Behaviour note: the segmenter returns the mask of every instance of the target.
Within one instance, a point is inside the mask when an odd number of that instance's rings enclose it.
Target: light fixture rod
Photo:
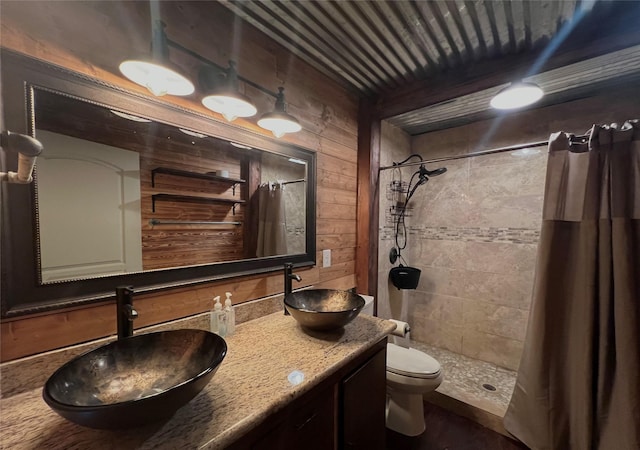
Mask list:
[[[226,73],[227,68],[219,65],[197,53],[172,40],[167,37],[167,44],[183,52],[204,63],[212,66],[218,69],[222,72]],[[244,83],[253,87],[259,90],[264,93],[269,95],[276,99],[278,98],[278,94],[258,84],[239,75],[238,74],[238,79]]]

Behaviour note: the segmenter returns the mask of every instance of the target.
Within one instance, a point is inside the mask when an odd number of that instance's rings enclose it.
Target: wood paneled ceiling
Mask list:
[[[394,91],[429,80],[440,81],[449,77],[464,77],[465,72],[488,63],[497,71],[501,70],[502,62],[515,59],[532,61],[546,59],[527,76],[541,73],[545,62],[558,52],[567,52],[608,36],[622,39],[640,23],[639,2],[626,1],[618,2],[595,0],[462,0],[432,1],[428,0],[330,1],[278,1],[220,0],[223,4],[241,18],[256,27],[319,70],[363,96],[378,98],[393,95]],[[440,103],[434,113],[426,103],[419,108],[392,115],[393,123],[413,135],[452,125],[449,120],[460,117],[460,111],[450,110]],[[621,41],[614,49],[623,48],[634,43]],[[570,76],[566,78],[568,83],[577,81]],[[554,86],[557,92],[564,91],[563,87]]]

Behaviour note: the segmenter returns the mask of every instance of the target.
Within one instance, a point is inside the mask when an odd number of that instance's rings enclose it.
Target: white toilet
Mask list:
[[[440,364],[432,357],[416,349],[402,347],[390,342],[387,346],[387,407],[386,424],[387,428],[407,436],[416,436],[425,431],[423,395],[434,390],[441,384],[443,376]]]
[[[416,349],[403,347],[392,343],[387,343],[387,400],[386,423],[387,428],[407,436],[418,436],[425,430],[423,395],[434,390],[441,384],[443,377],[441,367],[436,359]],[[373,315],[373,297],[361,295],[366,300],[362,313]]]

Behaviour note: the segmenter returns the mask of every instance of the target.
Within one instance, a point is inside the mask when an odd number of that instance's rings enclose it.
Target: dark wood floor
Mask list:
[[[387,429],[387,437],[386,446],[387,450],[526,450],[527,447],[500,434],[486,428],[466,418],[457,415],[429,403],[425,403],[425,416],[426,430],[422,435],[415,437],[408,437]]]

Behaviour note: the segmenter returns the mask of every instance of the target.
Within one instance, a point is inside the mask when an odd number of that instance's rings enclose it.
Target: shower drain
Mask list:
[[[496,391],[496,387],[491,384],[487,383],[485,383],[481,385],[485,390],[490,391]]]

